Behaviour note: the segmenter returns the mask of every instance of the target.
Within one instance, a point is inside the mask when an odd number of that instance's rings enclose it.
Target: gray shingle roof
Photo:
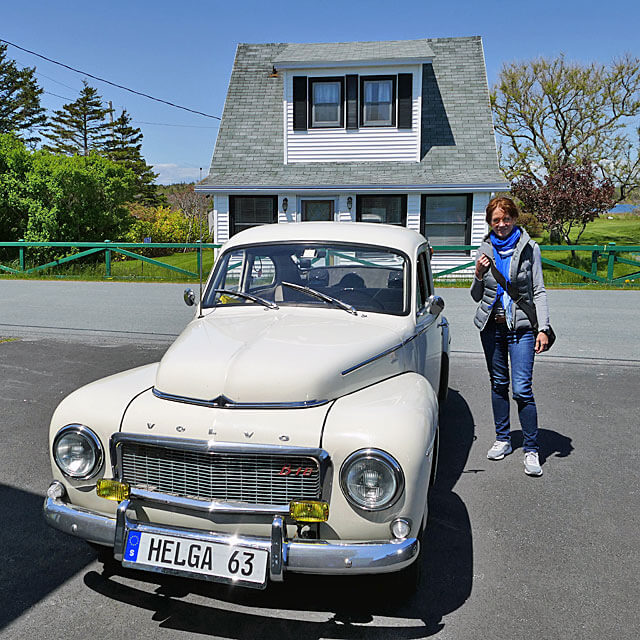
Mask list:
[[[275,60],[283,55],[292,44],[239,44],[209,175],[202,186],[222,190],[227,187],[283,187],[380,185],[385,186],[403,185],[486,184],[505,183],[498,167],[481,37],[424,39],[433,52],[433,64],[423,64],[423,92],[422,145],[420,162],[364,162],[284,164],[283,105],[283,78],[270,76]],[[321,45],[294,45],[313,48]]]
[[[281,67],[287,63],[302,63],[333,62],[337,61],[346,62],[403,59],[419,59],[432,58],[434,54],[427,40],[402,41],[345,42],[341,43],[296,43],[288,44],[274,59],[275,67]]]

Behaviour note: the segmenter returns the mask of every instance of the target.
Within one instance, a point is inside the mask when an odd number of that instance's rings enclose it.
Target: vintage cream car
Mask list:
[[[96,381],[70,394],[56,409],[49,428],[53,478],[43,509],[49,525],[104,548],[126,567],[261,588],[291,572],[314,574],[366,574],[399,572],[405,583],[416,579],[428,506],[426,497],[436,469],[439,407],[447,395],[449,335],[441,298],[434,295],[428,241],[407,228],[375,224],[310,222],[261,226],[242,231],[223,246],[200,303],[191,290],[185,291],[185,302],[198,305],[195,316],[160,361]]]

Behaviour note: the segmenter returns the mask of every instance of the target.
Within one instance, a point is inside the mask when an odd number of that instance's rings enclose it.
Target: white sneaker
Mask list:
[[[543,472],[539,462],[539,457],[537,452],[525,452],[524,457],[524,465],[526,474],[532,476],[541,476]]]
[[[512,452],[512,448],[510,442],[500,441],[496,441],[490,449],[487,454],[487,458],[491,460],[502,460],[504,457]]]

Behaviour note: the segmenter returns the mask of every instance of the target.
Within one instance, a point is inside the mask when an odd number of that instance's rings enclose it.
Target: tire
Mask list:
[[[429,489],[433,486],[435,482],[437,472],[439,453],[439,427],[437,428],[435,438],[432,457],[432,464],[430,474],[429,485]]]
[[[105,546],[95,543],[91,542],[87,542],[88,546],[95,552],[98,561],[107,567],[108,566],[114,566],[120,564],[115,559],[113,555],[113,547]]]
[[[424,555],[424,533],[425,523],[423,522],[417,537],[419,541],[420,545],[419,553],[415,559],[410,565],[399,571],[384,576],[387,597],[398,603],[410,600],[415,594],[418,589],[421,580]]]
[[[440,377],[437,398],[438,396],[439,410],[440,415],[441,415],[447,400],[448,394],[449,368],[449,355],[443,352],[441,363]]]

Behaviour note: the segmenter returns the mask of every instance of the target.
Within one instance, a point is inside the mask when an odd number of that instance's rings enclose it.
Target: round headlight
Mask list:
[[[341,470],[340,478],[342,490],[349,501],[362,509],[375,511],[390,507],[400,495],[404,487],[404,478],[400,466],[395,459],[385,452],[374,449],[365,449],[354,453],[345,460]]]
[[[88,479],[97,473],[102,466],[103,458],[102,446],[97,436],[88,428],[82,425],[72,424],[62,428],[55,437],[53,445],[53,456],[62,473],[69,477],[77,479]]]

